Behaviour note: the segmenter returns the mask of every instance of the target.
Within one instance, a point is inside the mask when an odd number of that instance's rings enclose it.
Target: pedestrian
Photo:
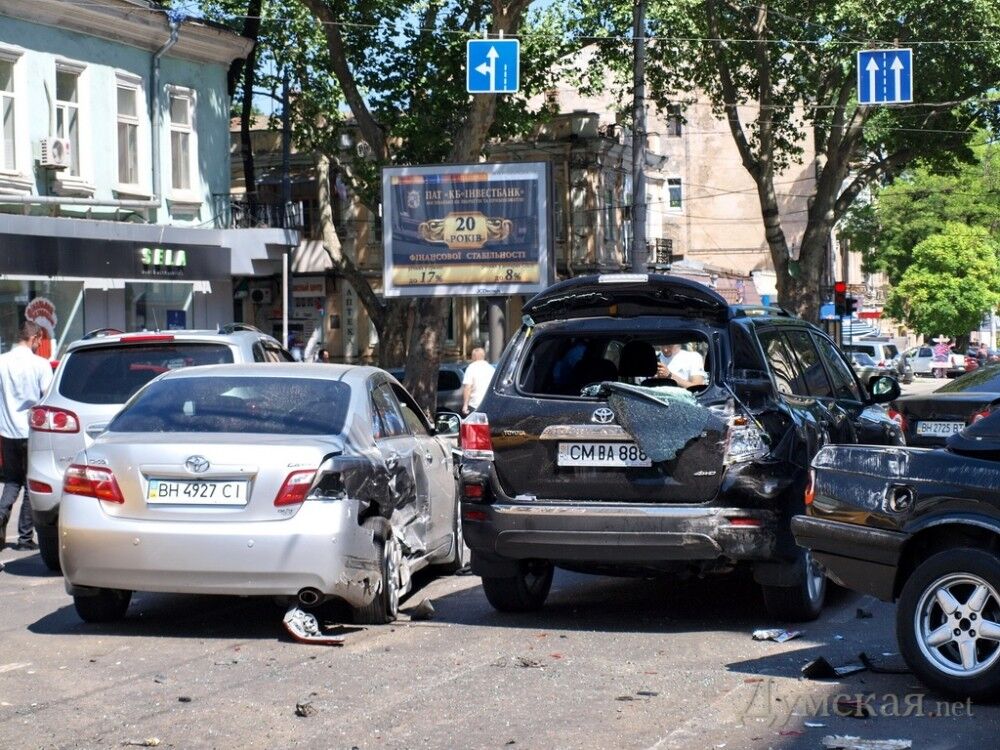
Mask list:
[[[36,354],[44,339],[45,332],[38,324],[26,320],[20,328],[18,341],[7,353],[0,355],[0,435],[2,446],[4,481],[0,502],[0,550],[6,542],[6,530],[13,506],[26,483],[28,430],[29,410],[40,401],[52,381],[52,370],[49,362]],[[33,537],[34,531],[29,500],[26,492],[18,518],[18,543],[14,549],[38,549]]]
[[[463,379],[463,397],[462,416],[467,415],[478,408],[487,391],[495,369],[486,359],[486,351],[481,347],[475,347],[472,352],[471,361],[465,371]]]
[[[980,344],[976,353],[976,357],[981,367],[984,366],[989,362],[989,349],[985,341],[979,343]]]
[[[657,378],[668,378],[673,380],[679,387],[688,388],[705,384],[707,375],[704,366],[704,361],[700,353],[683,348],[680,344],[669,344],[661,347],[657,369]]]
[[[321,363],[330,363],[330,356],[328,350],[324,348],[320,348],[317,353],[316,362]]]

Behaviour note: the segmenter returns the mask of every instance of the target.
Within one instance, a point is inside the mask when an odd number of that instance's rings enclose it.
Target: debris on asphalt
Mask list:
[[[883,661],[877,663],[872,661],[870,657],[865,652],[861,652],[858,657],[868,670],[877,674],[909,674],[911,671],[901,660],[894,664]],[[883,654],[883,656],[892,656],[892,654]]]
[[[410,618],[413,621],[419,621],[430,620],[435,613],[435,609],[431,600],[425,598],[415,607],[409,612]]]
[[[624,702],[633,701],[636,699],[630,695],[621,695],[614,700]]]
[[[142,740],[127,740],[122,742],[122,746],[145,747],[154,747],[159,746],[161,742],[159,738],[153,737]]]
[[[874,709],[868,702],[863,699],[855,698],[842,698],[835,703],[835,714],[841,717],[846,717],[864,719],[870,718],[874,716]]]
[[[306,701],[304,702],[298,702],[295,707],[295,714],[296,716],[305,718],[313,716],[318,712],[311,702]]]
[[[192,702],[192,698],[190,696],[182,695],[177,698],[178,702],[184,703],[188,703]]]
[[[803,631],[790,631],[782,629],[757,629],[752,634],[753,639],[759,641],[770,640],[779,643],[783,643],[789,640],[800,637]]]
[[[803,677],[813,680],[826,679],[832,679],[845,676],[866,670],[865,664],[851,663],[837,667],[833,666],[825,657],[818,657],[804,665],[801,669],[801,673]]]
[[[342,646],[344,642],[343,637],[325,634],[316,617],[312,614],[293,605],[286,613],[283,619],[283,623],[286,630],[295,641],[302,643],[317,645]]]
[[[518,656],[515,660],[514,665],[523,668],[544,668],[544,663],[540,661],[526,657]]]
[[[659,695],[659,693],[655,691],[643,690],[639,690],[641,691],[637,691],[636,695],[646,697],[654,697]]]
[[[825,750],[911,750],[913,741],[905,739],[872,740],[851,736],[825,736],[822,741],[822,745]]]
[[[873,613],[869,610],[861,608],[857,608],[856,613],[856,619],[869,619],[873,617]]]
[[[153,676],[153,681],[158,684],[162,684],[167,681],[166,680],[167,678],[160,674],[158,674]]]
[[[826,726],[824,723],[816,722],[810,722],[806,721],[808,722],[804,722],[804,726],[808,728],[822,728]]]

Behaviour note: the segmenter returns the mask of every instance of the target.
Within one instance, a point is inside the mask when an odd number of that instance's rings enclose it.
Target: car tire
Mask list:
[[[132,595],[131,591],[112,589],[98,589],[96,593],[84,595],[74,595],[74,606],[81,619],[89,623],[101,623],[114,622],[124,618],[130,603]]]
[[[810,551],[801,550],[795,564],[801,568],[800,579],[795,586],[762,585],[766,610],[771,617],[790,622],[803,622],[815,620],[822,613],[828,582],[826,577],[818,563],[814,560]]]
[[[56,572],[61,572],[61,567],[59,557],[59,545],[58,534],[53,528],[53,533],[48,533],[40,528],[36,528],[40,556],[43,562],[49,571]]]
[[[897,637],[902,655],[916,676],[931,688],[963,697],[995,699],[1000,693],[1000,560],[994,553],[979,549],[953,548],[931,556],[916,568],[905,583],[897,607]],[[985,623],[989,636],[984,636],[977,623]]]
[[[462,524],[460,503],[456,498],[453,526],[453,542],[452,559],[438,566],[443,573],[453,574],[465,568],[469,565],[471,553],[465,542]]]
[[[482,577],[482,585],[487,599],[496,610],[503,612],[525,612],[539,610],[544,604],[551,587],[554,569],[553,565],[545,561],[528,560],[519,562],[517,575],[510,577]]]
[[[375,542],[380,561],[381,583],[377,593],[369,604],[354,609],[354,623],[377,625],[393,622],[398,615],[400,581],[399,576],[399,546],[391,534],[388,539],[383,540],[376,537]]]

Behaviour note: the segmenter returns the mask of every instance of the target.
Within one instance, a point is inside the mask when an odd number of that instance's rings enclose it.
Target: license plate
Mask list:
[[[949,436],[960,431],[966,427],[965,423],[961,421],[919,421],[916,426],[916,434],[923,436]]]
[[[557,466],[607,467],[647,467],[652,465],[647,455],[634,443],[620,442],[561,442],[558,447]]]
[[[148,504],[235,505],[246,505],[248,500],[248,482],[244,480],[232,481],[213,481],[150,479],[148,483],[146,500]]]

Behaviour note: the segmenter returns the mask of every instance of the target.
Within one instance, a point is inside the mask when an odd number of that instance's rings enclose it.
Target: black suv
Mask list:
[[[524,306],[524,324],[505,350],[485,400],[463,423],[461,481],[464,534],[488,599],[500,611],[524,611],[541,607],[549,591],[554,566],[585,572],[643,575],[660,572],[715,572],[750,563],[772,616],[801,621],[819,616],[825,593],[825,577],[808,552],[796,547],[789,529],[790,518],[803,511],[810,459],[825,442],[901,444],[898,426],[872,404],[890,401],[900,393],[895,379],[881,376],[862,386],[846,358],[823,332],[777,308],[736,308],[708,287],[675,276],[622,274],[582,277],[557,283]]]

